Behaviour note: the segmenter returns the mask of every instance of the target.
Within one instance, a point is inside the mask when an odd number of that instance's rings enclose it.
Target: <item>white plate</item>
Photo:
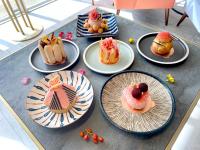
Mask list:
[[[119,40],[117,40],[118,46],[119,48],[120,58],[118,62],[119,63],[107,65],[106,64],[102,64],[99,59],[99,43],[100,41],[95,42],[88,46],[85,50],[83,56],[84,63],[85,63],[87,67],[96,72],[103,74],[112,74],[120,72],[130,67],[134,60],[134,52],[132,48],[127,44],[126,43]]]

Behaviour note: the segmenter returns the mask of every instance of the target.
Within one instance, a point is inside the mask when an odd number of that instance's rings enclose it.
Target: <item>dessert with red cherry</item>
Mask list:
[[[151,96],[148,90],[149,87],[148,86],[146,83],[137,83],[139,84],[130,85],[123,90],[122,95],[122,104],[124,108],[132,112],[137,113],[144,113],[148,111],[155,106],[155,102],[151,99]]]

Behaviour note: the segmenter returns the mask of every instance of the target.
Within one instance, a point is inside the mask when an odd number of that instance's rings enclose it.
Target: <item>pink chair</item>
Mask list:
[[[117,14],[119,14],[121,9],[165,9],[165,25],[169,24],[168,23],[169,13],[170,7],[171,9],[174,5],[175,0],[113,0],[114,2],[115,9],[117,10]]]

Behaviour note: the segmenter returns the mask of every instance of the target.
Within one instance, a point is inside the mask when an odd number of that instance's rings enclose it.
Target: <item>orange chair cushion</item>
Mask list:
[[[118,9],[156,9],[167,8],[165,9],[169,8],[172,8],[174,5],[175,0],[113,0],[114,2],[115,8]]]

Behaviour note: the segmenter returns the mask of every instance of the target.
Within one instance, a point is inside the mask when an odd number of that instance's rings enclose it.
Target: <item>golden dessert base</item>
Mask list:
[[[26,41],[34,38],[40,34],[43,30],[43,26],[39,25],[34,25],[34,30],[33,30],[29,27],[23,26],[23,30],[25,34],[24,35],[20,32],[16,32],[12,33],[12,40],[18,42]]]

